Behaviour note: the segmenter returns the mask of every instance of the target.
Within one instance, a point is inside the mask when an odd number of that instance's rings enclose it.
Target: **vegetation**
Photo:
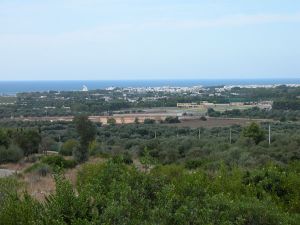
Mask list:
[[[142,156],[146,146],[151,157],[156,161],[163,164],[169,164],[176,163],[185,164],[186,161],[193,160],[198,160],[202,162],[203,167],[210,169],[214,169],[222,162],[228,165],[238,165],[242,167],[249,168],[264,165],[268,162],[273,162],[280,165],[285,164],[291,161],[300,159],[300,144],[298,132],[300,125],[296,123],[284,123],[271,123],[271,143],[269,146],[267,135],[269,123],[261,124],[258,130],[249,132],[249,128],[253,126],[249,126],[245,129],[239,126],[204,129],[181,128],[173,127],[161,124],[139,124],[108,126],[97,126],[95,129],[95,137],[89,142],[85,142],[84,152],[85,156],[89,155],[108,156],[118,155],[127,152],[133,157],[138,157]],[[80,137],[75,128],[75,123],[54,123],[38,122],[28,123],[18,123],[19,129],[9,128],[2,129],[8,136],[6,143],[19,150],[16,151],[22,154],[15,154],[14,151],[9,151],[10,154],[19,156],[14,160],[6,160],[4,156],[1,162],[17,161],[24,155],[22,146],[19,146],[15,139],[15,132],[24,132],[28,130],[40,130],[40,133],[35,133],[39,136],[47,137],[53,141],[51,148],[56,148],[63,155],[69,155],[80,146]],[[12,127],[11,123],[1,123],[2,126]],[[0,153],[7,149],[3,144]],[[40,143],[36,143],[36,149],[39,149]],[[201,136],[199,140],[199,130],[201,130]],[[230,128],[231,130],[231,145],[230,142]],[[93,137],[90,134],[88,138]]]
[[[18,146],[14,145],[10,145],[7,149],[5,146],[0,146],[0,163],[11,162],[17,162],[21,159],[23,158],[23,152]]]
[[[243,110],[236,109],[232,110],[227,110],[223,112],[215,111],[216,110],[210,108],[207,112],[209,116],[214,117],[226,117],[241,118],[239,117],[246,118],[269,119],[273,119],[283,121],[281,122],[288,121],[296,121],[300,120],[300,110],[292,110],[274,109],[274,108],[270,110],[260,109],[258,107],[254,107],[254,108]]]
[[[300,110],[300,100],[298,99],[283,99],[285,100],[280,100],[274,101],[273,106],[274,109],[285,110]]]
[[[151,119],[148,119],[148,118],[144,120],[144,124],[155,124],[156,123],[155,120]]]
[[[41,108],[52,105],[57,108],[48,110],[49,115],[65,114],[62,103],[69,103],[71,107],[69,114],[78,114],[72,122],[25,122],[9,120],[0,121],[0,163],[17,162],[23,159],[32,164],[19,176],[0,179],[0,225],[29,224],[123,224],[164,224],[169,225],[200,224],[273,225],[277,224],[288,225],[300,224],[300,138],[299,134],[300,124],[289,120],[295,121],[299,118],[297,102],[297,98],[300,94],[299,88],[278,87],[274,89],[233,89],[234,95],[228,92],[223,96],[212,96],[212,90],[198,96],[169,94],[166,99],[159,95],[158,101],[147,101],[127,102],[121,99],[123,95],[122,91],[81,93],[46,93],[40,102],[35,101],[41,93],[19,94],[15,100],[21,112],[15,110],[14,105],[8,105],[8,110],[4,112],[0,110],[0,116],[11,111],[33,115],[35,110],[28,110],[39,103]],[[137,120],[132,125],[118,125],[111,119],[108,126],[90,122],[83,113],[89,112],[98,113],[134,106],[172,106],[177,102],[186,102],[208,100],[221,103],[231,100],[245,101],[254,100],[274,100],[274,108],[269,111],[254,108],[243,111],[237,110],[219,112],[209,109],[208,116],[280,118],[281,122],[277,121],[259,124],[252,123],[245,126],[217,127],[208,129],[200,128],[176,127],[179,121],[178,117],[167,117],[161,124],[149,119],[142,123]],[[56,190],[42,202],[23,189],[20,178],[29,174],[47,177],[56,177]],[[65,179],[63,174],[78,171],[76,184]],[[112,101],[99,100],[100,96],[109,92]],[[140,95],[141,99],[151,97],[153,93]],[[271,144],[267,132],[271,124]],[[58,155],[46,155],[49,151],[56,151]],[[25,100],[28,106],[20,106]],[[64,99],[56,102],[54,98]],[[206,117],[199,118],[204,122]],[[93,157],[89,163],[89,156]]]
[[[74,121],[77,132],[78,133],[80,137],[79,146],[74,150],[73,155],[74,153],[74,158],[79,162],[83,162],[87,160],[88,158],[88,147],[90,143],[94,140],[96,133],[96,128],[93,123],[89,120],[87,116],[81,116],[74,117]]]
[[[52,155],[54,156],[47,156],[42,158],[41,161],[43,163],[48,165],[53,168],[58,167],[66,169],[75,167],[76,165],[76,161],[74,160],[68,160],[64,159],[62,156],[56,155]]]
[[[78,174],[78,182],[75,191],[70,183],[59,176],[56,179],[56,192],[49,196],[45,203],[38,202],[27,194],[20,196],[15,189],[8,189],[10,184],[0,181],[0,196],[2,196],[2,203],[0,209],[0,224],[10,225],[17,224],[147,224],[244,224],[271,225],[284,224],[295,225],[300,223],[299,208],[299,163],[293,164],[283,167],[269,165],[258,170],[248,171],[222,166],[213,174],[208,174],[199,169],[192,173],[179,166],[174,165],[166,166],[157,166],[147,173],[139,171],[135,167],[124,164],[118,157],[103,164],[86,164]]]
[[[61,155],[68,156],[72,156],[73,152],[78,148],[79,142],[77,140],[73,139],[70,139],[68,140],[64,143],[63,144],[59,152]]]
[[[41,137],[39,133],[35,130],[34,129],[18,130],[4,129],[0,129],[0,163],[11,162],[17,162],[25,156],[27,157],[32,154],[34,153],[38,153],[41,141]]]
[[[264,130],[261,129],[258,124],[254,123],[250,123],[252,124],[245,128],[244,128],[243,132],[243,136],[247,138],[252,138],[255,143],[257,144],[265,139],[265,134]]]
[[[236,110],[233,114],[241,113],[242,115],[280,119],[280,114],[284,113],[287,120],[300,118],[300,101],[298,97],[300,96],[300,87],[290,87],[283,85],[275,88],[242,88],[236,87],[229,90],[224,90],[220,93],[215,90],[223,87],[210,87],[198,92],[177,93],[148,91],[139,92],[133,91],[129,93],[127,89],[117,88],[113,90],[96,90],[85,92],[61,92],[49,91],[51,92],[20,93],[15,97],[1,97],[0,101],[3,105],[0,104],[0,118],[3,118],[36,116],[40,117],[45,116],[65,116],[82,114],[97,115],[111,115],[114,111],[123,110],[122,112],[132,113],[142,111],[142,108],[149,107],[176,107],[178,102],[185,103],[207,101],[215,103],[243,102],[248,105],[250,102],[269,101],[273,101],[273,109],[269,111],[261,110],[256,110],[252,111],[251,109],[245,114],[240,110]],[[226,112],[224,115],[230,116],[230,112]],[[7,106],[7,102],[12,103]],[[135,100],[130,102],[128,99]]]
[[[180,121],[178,117],[174,117],[168,116],[170,117],[166,117],[165,122],[166,123],[180,123]]]
[[[39,145],[41,141],[41,137],[39,133],[35,130],[31,130],[23,130],[16,132],[15,141],[17,144],[23,151],[25,156],[29,156],[29,155],[34,153],[38,153],[39,147]]]

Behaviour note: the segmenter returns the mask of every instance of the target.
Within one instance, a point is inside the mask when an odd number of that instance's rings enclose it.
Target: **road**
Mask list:
[[[12,175],[15,174],[16,171],[15,170],[1,169],[0,170],[0,178],[7,177]]]

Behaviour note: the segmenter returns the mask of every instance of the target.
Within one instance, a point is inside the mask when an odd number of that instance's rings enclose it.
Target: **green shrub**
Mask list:
[[[144,124],[155,124],[156,121],[152,119],[145,119],[144,122]]]
[[[98,142],[94,140],[94,141],[91,142],[89,146],[89,155],[94,156],[102,153],[103,152],[102,149],[102,145]]]
[[[98,224],[120,224],[124,225],[139,224],[187,225],[192,224],[199,225],[214,224],[227,225],[231,224],[242,225],[298,225],[300,220],[299,213],[293,208],[284,208],[282,203],[277,198],[281,188],[287,188],[288,192],[296,194],[283,197],[288,204],[292,198],[297,205],[297,189],[299,184],[298,173],[299,165],[292,164],[287,168],[269,168],[258,173],[251,174],[238,169],[231,169],[223,165],[215,174],[207,174],[202,171],[188,171],[179,165],[157,166],[147,173],[139,171],[133,166],[124,165],[121,157],[116,157],[108,162],[99,164],[83,164],[78,173],[76,193],[70,182],[56,175],[56,192],[49,196],[44,204],[39,203],[27,194],[18,195],[16,190],[12,190],[12,195],[7,186],[3,188],[10,194],[5,195],[0,206],[0,224]],[[0,178],[0,199],[2,187]],[[265,191],[261,196],[257,191]],[[276,198],[270,197],[274,194],[278,195]],[[290,178],[290,173],[294,175]]]
[[[265,139],[265,133],[263,129],[261,129],[261,128],[258,124],[253,122],[248,126],[243,129],[243,136],[245,137],[252,138],[255,142],[257,144]]]
[[[4,178],[0,178],[0,203],[2,203],[6,200],[7,197],[13,193],[16,193],[19,188],[20,188],[21,184],[15,177],[8,177]],[[1,204],[0,205],[0,212],[1,210]]]
[[[42,157],[41,162],[47,164],[53,168],[57,167],[62,168],[74,168],[76,165],[76,161],[74,160],[67,160],[62,157],[63,156],[57,155],[54,155],[50,156]]]
[[[29,155],[29,156],[25,158],[25,162],[32,163],[34,163],[38,161],[42,156],[40,155]]]
[[[207,121],[207,118],[205,116],[201,116],[200,119],[202,121]]]
[[[52,170],[49,165],[44,163],[38,162],[36,163],[35,163],[31,166],[27,168],[24,172],[27,173],[36,173],[41,176],[45,176],[50,173],[51,173]]]
[[[115,125],[116,124],[116,120],[112,117],[110,118],[108,118],[107,123],[107,124],[111,125]]]
[[[44,209],[41,203],[38,202],[32,198],[29,194],[25,193],[23,197],[22,198],[18,196],[17,196],[15,192],[13,192],[14,194],[9,196],[6,200],[7,201],[2,202],[2,209],[0,209],[0,224],[3,225],[11,225],[20,224],[24,225],[39,224],[43,224],[41,220],[46,221],[46,217]],[[50,224],[52,223],[47,223],[45,222],[45,224]]]
[[[21,159],[23,158],[23,153],[21,149],[17,146],[15,145],[11,145],[7,148],[6,148],[3,146],[0,147],[0,163],[11,162],[17,162]]]
[[[186,161],[185,164],[185,168],[189,169],[191,170],[196,169],[202,166],[202,161],[200,160],[188,160],[190,161]]]
[[[218,194],[211,197],[207,197],[204,204],[206,205],[206,210],[204,210],[207,219],[207,224],[239,224],[246,225],[250,224],[261,225],[272,225],[283,224],[287,225],[298,224],[299,220],[295,217],[291,217],[280,210],[281,209],[272,203],[267,201],[263,202],[258,200],[254,197],[242,197],[242,196],[238,199],[233,199],[226,195],[222,194]]]
[[[133,161],[131,155],[127,152],[125,152],[122,156],[122,160],[125,164],[129,164],[128,165],[133,163]]]
[[[171,123],[169,124],[176,123],[180,123],[180,121],[178,117],[175,117],[170,116],[166,117],[166,118],[164,122],[167,123]]]
[[[73,152],[75,149],[79,144],[80,143],[76,140],[74,139],[70,139],[68,140],[62,145],[60,151],[58,152],[62,155],[67,156],[72,156]]]
[[[88,146],[85,147],[80,145],[78,147],[77,145],[73,152],[73,158],[74,158],[76,162],[81,163],[82,163],[88,160],[89,154],[88,150]]]

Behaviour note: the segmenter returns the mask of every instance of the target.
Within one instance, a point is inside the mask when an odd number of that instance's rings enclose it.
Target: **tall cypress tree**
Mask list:
[[[94,124],[88,119],[88,116],[83,115],[79,115],[74,118],[73,122],[75,123],[75,127],[80,138],[80,145],[75,149],[74,154],[74,158],[79,162],[83,162],[87,160],[88,160],[88,147],[91,142],[95,139],[96,133],[96,128]]]

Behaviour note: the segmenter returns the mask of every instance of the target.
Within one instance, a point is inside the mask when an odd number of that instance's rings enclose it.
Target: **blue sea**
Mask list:
[[[175,80],[107,80],[103,81],[99,80],[87,80],[65,81],[0,81],[0,95],[13,95],[17,93],[26,92],[33,92],[56,91],[78,91],[82,89],[83,85],[87,86],[89,90],[102,89],[109,87],[158,87],[163,86],[184,87],[188,87],[201,85],[205,87],[213,86],[226,85],[242,85],[259,84],[263,85],[274,84],[300,84],[300,78],[298,79],[248,79],[232,80],[228,79],[218,80]]]

